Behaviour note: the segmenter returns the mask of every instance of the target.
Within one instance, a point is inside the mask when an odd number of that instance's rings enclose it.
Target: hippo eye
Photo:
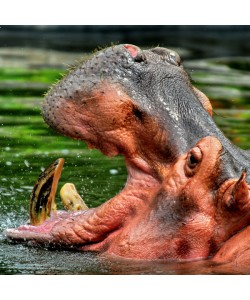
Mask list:
[[[192,168],[196,167],[196,166],[198,163],[199,162],[193,154],[190,154],[188,158],[188,164],[190,168]]]
[[[196,168],[198,166],[202,159],[202,153],[199,147],[195,147],[188,153],[185,167],[185,171],[187,176],[191,176],[193,175]]]

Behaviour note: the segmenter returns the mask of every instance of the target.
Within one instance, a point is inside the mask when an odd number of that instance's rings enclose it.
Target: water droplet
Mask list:
[[[69,150],[67,149],[63,149],[62,148],[61,153],[66,155],[69,154]]]
[[[29,162],[26,160],[24,160],[24,164],[28,167],[30,166]]]
[[[110,169],[109,172],[111,175],[115,175],[118,174],[118,170],[116,169]]]
[[[21,188],[29,190],[32,190],[33,188],[33,186],[21,186]]]

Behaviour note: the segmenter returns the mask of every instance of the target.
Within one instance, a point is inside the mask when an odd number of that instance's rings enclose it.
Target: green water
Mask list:
[[[75,184],[78,191],[83,197],[89,207],[95,207],[115,195],[123,186],[126,180],[126,171],[123,157],[107,158],[95,150],[88,150],[84,142],[75,141],[59,135],[51,130],[44,122],[40,113],[40,108],[43,97],[49,86],[58,80],[68,67],[60,62],[46,64],[35,61],[24,64],[16,60],[13,52],[14,65],[0,68],[0,217],[0,232],[7,228],[17,226],[28,221],[28,210],[30,193],[36,180],[43,169],[60,156],[65,158],[65,165],[59,185],[59,189],[65,182],[71,182]],[[211,99],[214,109],[214,119],[226,136],[239,146],[245,149],[250,148],[249,134],[250,130],[250,58],[222,58],[220,59],[196,60],[186,61],[185,65],[191,76],[194,85],[201,89]],[[143,262],[136,263],[121,260],[118,268],[116,262],[106,261],[88,253],[76,253],[64,251],[51,251],[7,243],[0,234],[0,274],[129,274],[149,274],[210,273],[209,268],[200,263],[176,265],[165,264],[160,262],[147,264]],[[79,55],[72,55],[72,63],[77,59]],[[57,197],[58,207],[63,208],[58,197]],[[69,54],[65,59],[69,64],[70,60]],[[242,273],[236,270],[235,273]]]

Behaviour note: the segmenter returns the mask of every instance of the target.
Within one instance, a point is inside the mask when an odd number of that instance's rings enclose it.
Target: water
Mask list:
[[[59,157],[65,157],[65,165],[59,185],[59,189],[66,182],[73,182],[89,207],[95,207],[115,195],[123,186],[127,177],[123,157],[107,158],[95,150],[90,151],[83,142],[74,141],[68,138],[60,136],[47,127],[40,114],[40,107],[43,95],[51,84],[61,77],[68,65],[74,62],[80,55],[60,52],[22,49],[1,49],[0,54],[2,58],[8,57],[10,66],[5,60],[6,65],[2,64],[0,70],[0,217],[0,232],[7,228],[17,226],[28,221],[29,197],[34,184],[42,170]],[[0,274],[250,274],[250,268],[240,269],[232,269],[225,266],[215,266],[207,261],[203,261],[183,263],[173,263],[162,261],[132,261],[115,257],[100,257],[90,253],[82,253],[34,248],[18,244],[11,244],[5,241],[0,233]],[[184,63],[190,74],[194,84],[209,96],[214,108],[214,118],[218,125],[233,142],[244,149],[250,148],[249,130],[250,126],[250,58],[246,57],[193,60],[188,60]],[[62,206],[57,196],[57,202],[60,210]]]

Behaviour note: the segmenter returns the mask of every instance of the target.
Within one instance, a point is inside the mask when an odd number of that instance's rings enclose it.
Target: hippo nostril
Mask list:
[[[135,62],[147,62],[145,54],[143,52],[139,52],[141,53],[137,53],[139,54],[134,58]]]

